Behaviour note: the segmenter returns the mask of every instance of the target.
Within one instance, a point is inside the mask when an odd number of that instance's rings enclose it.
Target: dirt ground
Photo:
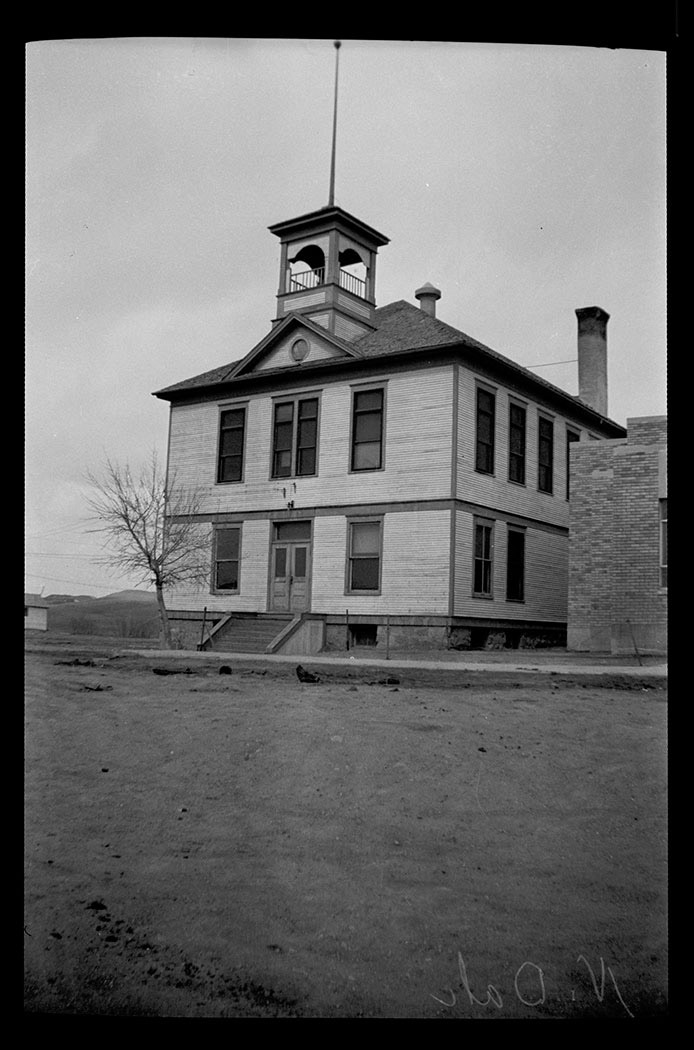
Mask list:
[[[666,862],[666,691],[660,679],[463,671],[447,674],[321,666],[319,684],[301,684],[291,666],[232,663],[232,674],[220,674],[220,657],[186,660],[129,654],[102,639],[66,639],[27,641],[25,771],[25,1012],[33,1016],[490,1018],[635,1019],[667,1015]]]

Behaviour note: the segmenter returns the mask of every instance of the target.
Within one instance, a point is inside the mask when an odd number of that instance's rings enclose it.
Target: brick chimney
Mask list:
[[[600,307],[594,306],[576,309],[578,324],[578,397],[603,416],[607,416],[607,353],[606,330],[609,314]]]
[[[436,317],[436,301],[441,298],[441,291],[427,282],[427,283],[415,291],[415,296],[420,302],[420,309],[432,317]]]

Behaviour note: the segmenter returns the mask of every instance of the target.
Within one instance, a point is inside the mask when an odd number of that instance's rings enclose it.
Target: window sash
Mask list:
[[[526,410],[519,405],[511,404],[509,418],[509,480],[523,484],[525,483],[526,430]]]
[[[318,434],[318,398],[303,398],[293,401],[276,403],[274,411],[273,432],[273,456],[272,477],[311,476],[316,474]]]
[[[360,591],[376,592],[380,590],[381,536],[382,524],[379,520],[369,522],[350,522],[349,529],[348,588],[349,592]]]
[[[525,559],[525,532],[515,529],[509,529],[507,540],[507,601],[524,601]]]
[[[473,593],[477,595],[491,596],[492,592],[493,538],[493,525],[476,521],[474,536],[473,583]]]
[[[218,529],[215,533],[215,551],[214,590],[225,590],[239,592],[239,575],[241,530],[239,527]]]
[[[487,390],[478,389],[477,394],[476,427],[476,470],[483,473],[494,474],[494,440],[495,418],[495,396]]]
[[[230,482],[240,482],[243,478],[243,461],[244,455],[246,411],[245,407],[223,410],[220,415],[218,466],[217,481],[221,483]]]
[[[384,393],[382,389],[364,391],[356,391],[353,396],[351,470],[356,471],[381,469],[383,460],[383,437]]]
[[[539,422],[538,435],[538,487],[540,491],[552,493],[553,487],[553,422],[541,418]]]

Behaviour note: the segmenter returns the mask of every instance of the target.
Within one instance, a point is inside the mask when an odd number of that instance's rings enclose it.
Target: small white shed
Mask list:
[[[29,629],[46,631],[48,628],[48,603],[38,595],[25,593],[24,598],[24,629]]]

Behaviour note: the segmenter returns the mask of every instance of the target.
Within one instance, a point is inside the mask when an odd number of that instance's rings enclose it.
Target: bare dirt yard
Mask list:
[[[666,693],[663,679],[471,671],[435,672],[316,666],[321,682],[302,685],[291,666],[226,661],[233,673],[220,675],[220,656],[194,660],[127,653],[116,640],[52,638],[27,641],[25,772],[25,1012],[34,1016],[488,1018],[637,1019],[667,1016],[666,863]]]

